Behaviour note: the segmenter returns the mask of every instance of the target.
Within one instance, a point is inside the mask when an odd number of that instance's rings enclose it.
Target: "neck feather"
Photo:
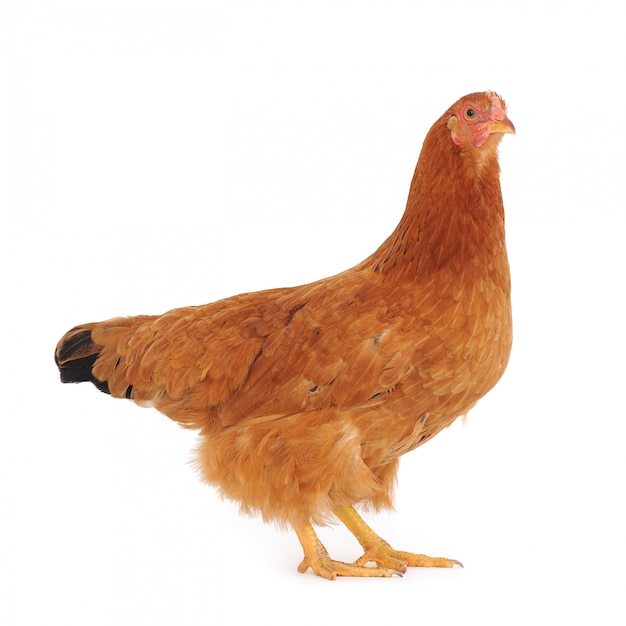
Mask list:
[[[417,276],[429,275],[445,265],[460,270],[469,263],[474,263],[482,257],[504,253],[504,214],[499,179],[499,167],[497,159],[497,138],[489,145],[467,150],[452,143],[446,124],[436,123],[427,136],[412,181],[405,212],[397,228],[370,259],[375,271],[390,275],[400,272]]]

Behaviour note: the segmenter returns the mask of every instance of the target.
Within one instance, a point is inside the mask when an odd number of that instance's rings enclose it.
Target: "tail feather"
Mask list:
[[[92,382],[100,391],[117,397],[132,399],[133,387],[131,381],[127,379],[124,364],[126,360],[129,339],[142,323],[155,318],[147,316],[138,316],[126,318],[115,318],[102,322],[85,324],[74,327],[63,336],[56,347],[55,360],[60,372],[61,382],[66,383]]]
[[[94,343],[92,339],[92,330],[96,324],[90,324],[75,327],[67,333],[58,343],[55,354],[55,361],[59,369],[62,383],[69,383],[91,382],[101,391],[108,394],[110,393],[108,382],[96,378],[93,373],[93,367],[100,354],[102,347]]]
[[[160,316],[134,316],[115,318],[100,322],[80,325],[73,328],[62,337],[56,346],[55,361],[59,369],[61,382],[66,383],[91,382],[97,389],[114,397],[129,399],[141,406],[152,406],[186,428],[200,428],[204,423],[210,408],[192,408],[181,401],[180,396],[170,397],[167,392],[167,381],[162,372],[154,373],[161,363],[160,359],[149,353],[154,340],[155,331],[153,325]],[[170,368],[176,374],[176,367]]]

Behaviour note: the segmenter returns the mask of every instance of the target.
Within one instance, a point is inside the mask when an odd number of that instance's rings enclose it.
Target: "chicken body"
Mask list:
[[[64,382],[91,381],[103,391],[157,409],[184,426],[201,432],[196,461],[204,479],[246,510],[295,529],[305,550],[301,571],[310,566],[319,575],[388,575],[409,565],[455,565],[456,561],[394,551],[365,525],[353,506],[389,507],[400,456],[425,442],[466,412],[498,381],[505,369],[511,346],[510,284],[496,148],[503,133],[514,132],[501,99],[491,91],[463,97],[438,120],[427,135],[412,182],[405,213],[398,227],[374,254],[352,269],[308,285],[239,295],[207,305],[177,309],[160,316],[122,318],[79,326],[69,331],[57,346],[56,359]],[[356,565],[332,561],[311,528],[335,516],[345,523],[366,551]],[[376,562],[377,568],[363,567],[366,561]]]

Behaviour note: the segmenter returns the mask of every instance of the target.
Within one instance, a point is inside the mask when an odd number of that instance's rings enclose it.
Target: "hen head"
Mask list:
[[[468,149],[482,147],[489,141],[496,147],[503,133],[515,133],[514,125],[508,118],[506,114],[506,106],[502,98],[494,92],[489,91],[478,93],[470,94],[462,98],[451,107],[447,114],[449,116],[447,126],[451,133],[452,141],[460,147]]]

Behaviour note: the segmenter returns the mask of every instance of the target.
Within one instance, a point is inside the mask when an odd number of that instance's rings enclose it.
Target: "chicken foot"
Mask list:
[[[370,561],[377,564],[379,568],[385,568],[394,572],[404,573],[408,566],[423,567],[441,567],[450,568],[456,565],[463,567],[462,563],[457,560],[438,557],[430,557],[426,555],[394,550],[390,545],[373,531],[360,516],[352,506],[339,507],[334,512],[338,518],[356,538],[364,549],[364,554],[354,562],[356,566],[363,566]]]
[[[317,536],[311,524],[308,523],[295,531],[304,551],[304,558],[298,567],[299,573],[304,573],[310,567],[316,575],[331,580],[335,580],[337,576],[384,577],[390,577],[394,572],[382,567],[368,567],[364,565],[347,563],[331,559],[326,549]]]
[[[332,580],[339,576],[370,577],[389,577],[395,574],[400,576],[406,571],[408,566],[423,567],[443,567],[450,568],[456,565],[463,567],[460,561],[395,550],[372,530],[360,516],[352,506],[339,507],[334,512],[337,517],[356,538],[364,549],[364,554],[352,564],[331,559],[326,549],[317,536],[310,522],[295,531],[304,550],[304,558],[298,567],[300,573],[306,572],[309,567],[319,576]],[[378,567],[370,567],[365,564],[374,562]]]

